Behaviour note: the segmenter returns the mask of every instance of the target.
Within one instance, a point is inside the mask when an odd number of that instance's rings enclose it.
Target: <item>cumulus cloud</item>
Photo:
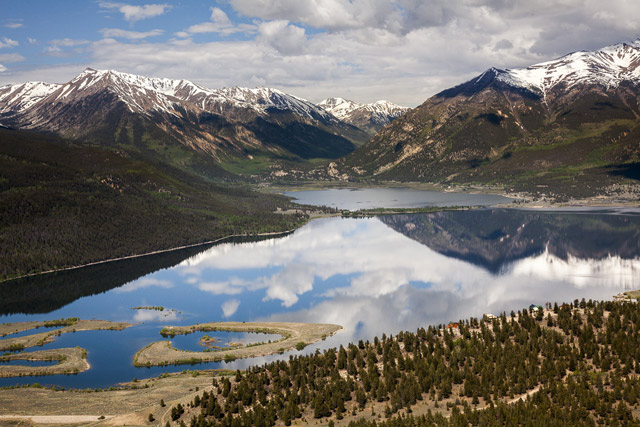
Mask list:
[[[19,42],[16,41],[6,37],[3,37],[0,41],[0,49],[3,48],[10,48],[15,47],[19,45]]]
[[[243,288],[247,286],[247,282],[243,280],[236,278],[229,279],[231,280],[220,282],[206,282],[198,283],[198,288],[203,291],[210,293],[214,295],[233,295],[242,293],[244,289]]]
[[[120,29],[112,28],[104,28],[100,30],[100,31],[104,37],[122,38],[132,40],[138,40],[162,35],[165,31],[158,29],[156,29],[144,32],[129,31]]]
[[[162,15],[172,7],[167,4],[150,4],[139,6],[120,3],[104,2],[100,2],[99,4],[101,8],[108,9],[113,9],[117,10],[123,14],[125,20],[132,23],[137,21]]]
[[[4,66],[5,65],[0,64],[0,73],[2,73],[8,69]]]
[[[313,27],[331,30],[340,30],[367,27],[385,28],[395,31],[398,26],[397,21],[401,19],[402,11],[398,9],[394,3],[384,0],[283,0],[231,0],[231,4],[238,12],[247,16],[256,17],[266,20],[285,20],[302,23]]]
[[[132,319],[136,322],[149,322],[170,321],[174,321],[178,320],[178,313],[174,310],[165,310],[161,311],[157,310],[138,309],[134,315]]]
[[[183,31],[176,33],[177,37],[187,37],[191,34],[206,33],[218,33],[224,35],[230,35],[238,32],[251,33],[256,32],[256,26],[251,24],[244,24],[234,25],[225,12],[221,9],[216,7],[212,7],[211,12],[210,21],[193,25]]]
[[[240,303],[240,301],[236,299],[231,299],[233,300],[229,300],[222,304],[221,308],[223,312],[223,317],[228,318],[232,316],[236,312],[239,307]]]
[[[170,281],[158,279],[151,277],[144,277],[140,279],[126,284],[120,287],[113,290],[118,293],[127,293],[132,292],[149,287],[173,288],[173,284]]]
[[[306,39],[304,28],[299,27],[291,24],[287,21],[281,20],[261,23],[258,28],[259,34],[258,40],[268,46],[272,47],[280,53],[286,55],[297,55],[303,53]]]
[[[341,96],[363,103],[385,98],[402,105],[415,106],[439,91],[475,77],[490,67],[511,68],[531,65],[580,49],[591,50],[611,44],[636,39],[640,25],[640,8],[626,0],[611,0],[604,4],[599,0],[483,1],[455,0],[229,0],[228,4],[233,10],[210,6],[206,22],[195,21],[176,34],[179,39],[148,42],[150,37],[128,38],[113,35],[87,46],[78,53],[90,54],[90,62],[77,66],[77,73],[87,66],[165,77],[189,79],[209,87],[264,85],[274,87],[315,102],[330,96]],[[122,11],[123,3],[102,2],[102,10]],[[140,9],[140,14],[128,13],[130,23],[143,16],[146,6],[133,6]],[[53,49],[49,54],[72,56],[74,52],[69,49]],[[17,80],[32,73],[22,72],[11,76]],[[155,11],[164,13],[169,9],[162,7]],[[7,42],[0,40],[0,47],[7,47]]]

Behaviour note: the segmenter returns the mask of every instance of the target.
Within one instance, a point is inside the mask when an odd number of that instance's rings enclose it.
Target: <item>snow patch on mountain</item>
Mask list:
[[[178,116],[186,109],[223,114],[231,109],[251,110],[260,115],[266,115],[272,110],[289,111],[304,118],[329,123],[338,123],[337,119],[325,110],[308,101],[272,88],[259,87],[253,89],[238,87],[218,89],[210,89],[187,80],[176,80],[164,78],[154,78],[108,70],[99,70],[87,68],[68,83],[59,85],[36,82],[10,86],[0,87],[0,112],[9,111],[21,113],[41,104],[69,103],[103,91],[114,93],[133,112],[148,115],[157,112]]]
[[[29,108],[59,89],[60,85],[41,82],[28,82],[23,84],[7,85],[0,88],[0,112],[11,111],[21,111]]]
[[[559,85],[563,85],[569,88],[582,84],[598,84],[607,88],[616,87],[625,81],[640,82],[640,38],[631,43],[622,43],[605,47],[595,51],[583,51],[575,52],[553,60],[537,64],[524,68],[509,69],[503,70],[489,69],[497,74],[497,79],[512,86],[527,89],[545,96],[548,91]]]
[[[353,101],[342,98],[327,98],[319,103],[318,106],[323,108],[341,120],[349,122],[359,115],[367,115],[374,124],[385,125],[389,123],[394,119],[405,113],[410,108],[397,105],[385,100],[380,100],[370,104],[360,104]]]

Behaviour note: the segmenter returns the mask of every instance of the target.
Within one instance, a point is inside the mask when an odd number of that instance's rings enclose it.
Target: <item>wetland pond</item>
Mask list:
[[[26,351],[79,346],[88,350],[89,370],[78,374],[0,379],[0,386],[33,383],[79,388],[109,387],[118,383],[186,369],[240,368],[375,337],[490,313],[498,314],[534,305],[580,299],[606,299],[640,285],[640,211],[636,209],[597,210],[593,209],[550,211],[482,208],[470,210],[380,216],[372,218],[327,218],[315,220],[286,236],[250,241],[233,241],[8,282],[0,284],[0,323],[75,317],[129,322],[138,324],[122,331],[99,330],[63,334],[50,343]],[[132,363],[134,353],[154,341],[169,340],[178,349],[203,351],[203,332],[163,339],[159,331],[165,326],[189,325],[217,321],[334,323],[344,326],[344,330],[303,350],[253,359],[137,369]],[[208,331],[214,346],[226,347],[238,342],[248,344],[280,339],[277,335]]]

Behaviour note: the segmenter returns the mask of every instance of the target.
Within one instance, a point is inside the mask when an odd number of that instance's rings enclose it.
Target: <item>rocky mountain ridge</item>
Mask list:
[[[50,132],[78,140],[100,145],[133,147],[137,151],[146,151],[150,157],[164,156],[167,161],[173,162],[176,157],[190,157],[189,163],[214,163],[237,172],[254,171],[275,159],[303,160],[313,158],[337,158],[350,152],[370,136],[362,130],[340,120],[325,110],[306,100],[274,89],[261,87],[253,89],[237,87],[218,89],[209,89],[189,81],[146,77],[109,70],[87,69],[65,84],[53,84],[34,82],[0,87],[0,123],[5,127]]]
[[[525,68],[501,70],[492,68],[471,80],[437,94],[391,123],[355,152],[332,164],[325,174],[351,180],[364,179],[497,184],[520,191],[531,191],[595,194],[606,187],[638,174],[640,156],[640,39],[632,43],[621,43],[590,52],[578,52]]]
[[[353,101],[342,98],[327,98],[319,103],[318,105],[341,120],[366,130],[369,134],[373,135],[383,127],[410,110],[410,108],[398,105],[385,100],[381,100],[368,104],[360,104]]]

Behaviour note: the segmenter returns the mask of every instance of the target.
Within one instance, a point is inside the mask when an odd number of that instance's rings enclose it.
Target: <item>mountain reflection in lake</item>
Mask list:
[[[31,314],[11,314],[0,317],[1,322],[58,318],[71,316],[146,323],[117,333],[120,340],[131,340],[120,360],[129,360],[138,348],[160,339],[159,328],[167,324],[183,325],[212,321],[287,321],[336,323],[344,326],[346,330],[304,350],[309,351],[391,333],[490,313],[517,310],[530,304],[579,299],[604,299],[640,284],[640,215],[636,212],[546,212],[498,209],[486,209],[352,219],[334,218],[315,220],[288,236],[256,242],[222,244],[214,246],[171,267],[148,274],[105,292],[78,299],[49,313]],[[254,360],[240,360],[222,367],[239,368],[279,357],[289,358],[287,354]],[[144,369],[126,366],[119,380],[145,376]],[[176,311],[130,310],[140,306],[162,306]],[[73,343],[88,348],[91,362],[92,342]],[[74,280],[81,286],[84,280],[79,269]],[[74,338],[81,341],[83,333],[77,333]],[[11,283],[20,290],[20,281]],[[156,375],[163,371],[153,370],[148,373]]]

